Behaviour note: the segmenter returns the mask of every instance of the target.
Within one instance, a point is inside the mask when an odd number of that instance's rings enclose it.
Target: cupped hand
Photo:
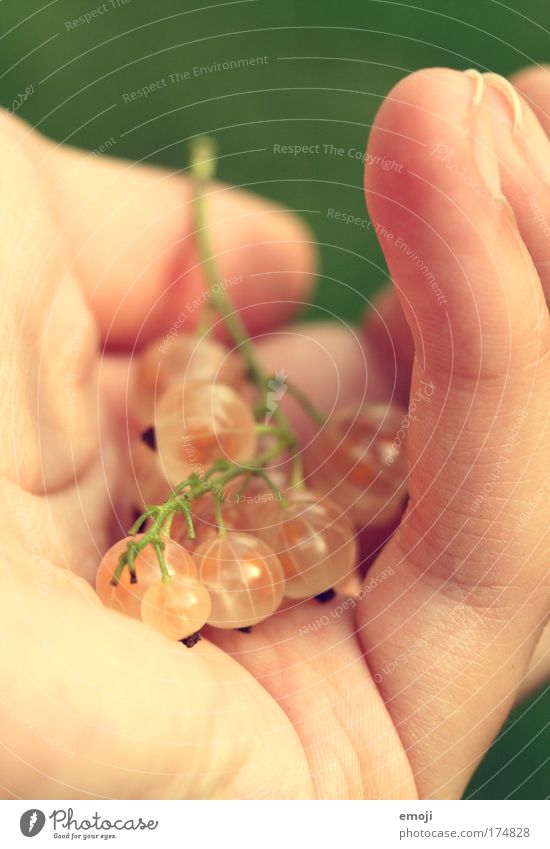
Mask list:
[[[185,178],[135,164],[106,161],[57,146],[7,114],[0,125],[0,165],[4,201],[0,246],[3,274],[3,465],[1,553],[2,719],[4,794],[9,797],[276,798],[401,798],[458,796],[512,705],[549,612],[547,479],[550,466],[549,397],[548,239],[540,222],[549,221],[548,141],[529,108],[494,81],[437,69],[401,81],[384,103],[371,134],[365,194],[400,300],[385,294],[360,346],[358,335],[340,326],[277,328],[311,293],[315,260],[310,235],[295,218],[240,191],[214,186],[208,200],[211,236],[223,274],[268,366],[285,369],[325,408],[366,395],[376,399],[407,398],[413,349],[412,398],[423,380],[434,387],[429,401],[409,424],[410,498],[404,518],[364,579],[360,599],[337,597],[325,608],[311,600],[279,613],[247,634],[213,632],[192,650],[168,642],[144,625],[103,608],[90,585],[100,554],[115,535],[124,486],[125,404],[129,359],[137,346],[177,326],[193,328],[203,283],[194,243],[189,184]],[[518,80],[544,120],[550,87],[543,72]],[[401,167],[388,170],[378,166],[385,157]],[[446,301],[435,298],[434,279]]]

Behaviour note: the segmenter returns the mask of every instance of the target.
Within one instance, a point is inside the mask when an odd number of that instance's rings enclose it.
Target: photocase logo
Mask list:
[[[80,819],[75,816],[73,808],[69,807],[68,809],[55,809],[48,816],[55,837],[72,839],[81,837],[85,840],[90,837],[98,837],[97,833],[87,834],[88,832],[153,831],[158,828],[159,820],[144,820],[140,817],[136,819],[125,819],[121,817],[114,820],[110,820],[100,815],[97,811]],[[20,829],[23,836],[32,837],[40,833],[46,824],[46,816],[41,810],[34,808],[26,811],[20,818]]]
[[[273,378],[268,381],[267,386],[266,410],[265,417],[265,423],[268,424],[276,410],[279,403],[287,391],[287,387],[286,383],[288,376],[285,374],[284,369],[279,369],[275,374]]]
[[[23,835],[30,837],[36,836],[44,827],[46,819],[45,815],[41,810],[35,809],[30,809],[22,814],[20,821],[20,829]]]

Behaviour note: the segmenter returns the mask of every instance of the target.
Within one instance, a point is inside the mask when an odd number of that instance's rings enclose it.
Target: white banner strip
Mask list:
[[[380,849],[400,847],[431,847],[435,849],[507,847],[546,849],[550,847],[550,801],[447,801],[413,803],[396,801],[326,802],[290,802],[112,801],[36,801],[0,801],[1,847],[30,846],[104,845],[107,841],[116,848],[143,846],[185,849],[292,849],[303,846],[315,849],[341,849],[345,846]]]

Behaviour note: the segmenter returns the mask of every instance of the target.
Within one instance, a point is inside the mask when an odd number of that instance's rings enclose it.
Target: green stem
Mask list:
[[[200,137],[191,144],[190,170],[195,182],[195,192],[193,201],[197,244],[208,287],[210,302],[223,318],[224,324],[247,364],[251,376],[262,394],[266,392],[268,377],[255,355],[251,339],[238,313],[222,288],[208,233],[208,222],[204,194],[205,186],[214,174],[215,150],[212,140],[205,137]],[[278,409],[273,416],[281,425],[287,426],[286,419]]]
[[[164,521],[160,530],[160,533],[164,536],[170,538],[170,534],[173,520],[175,515],[175,511],[168,515]]]
[[[291,474],[289,482],[290,488],[297,489],[303,488],[304,484],[303,462],[300,454],[297,450],[292,456],[291,467]]]
[[[255,431],[257,435],[281,435],[286,436],[287,434],[293,437],[294,436],[289,430],[278,425],[274,425],[262,423],[257,423],[255,426]]]
[[[326,422],[327,418],[309,399],[304,392],[295,385],[287,381],[287,390],[290,395],[294,397],[313,421],[316,425],[323,426]]]
[[[163,505],[148,507],[140,519],[154,514],[154,520],[151,526],[138,541],[129,543],[126,552],[122,554],[112,579],[112,584],[116,586],[126,565],[132,573],[135,557],[148,545],[152,545],[157,555],[163,580],[170,580],[170,575],[167,569],[162,552],[164,544],[160,538],[168,519],[178,510],[184,512],[191,538],[195,536],[189,509],[186,502],[190,502],[204,494],[222,491],[224,486],[237,477],[263,471],[263,467],[282,453],[286,448],[295,448],[295,438],[291,433],[281,437],[271,446],[245,465],[235,463],[212,479],[205,477],[199,479],[196,475],[178,485]],[[187,488],[185,495],[180,494]]]
[[[138,518],[134,523],[130,529],[128,533],[129,536],[133,536],[137,534],[142,526],[148,519],[155,515],[156,507],[148,507]]]
[[[183,513],[185,519],[187,530],[188,535],[191,540],[194,540],[196,536],[192,518],[189,506],[183,499],[179,499],[177,508]]]
[[[161,574],[161,580],[165,583],[169,583],[172,579],[171,575],[168,569],[164,556],[164,543],[158,539],[156,539],[151,543],[155,551],[157,559],[159,563]]]
[[[250,338],[239,316],[221,286],[217,267],[212,250],[208,233],[208,221],[204,193],[205,187],[214,174],[215,150],[212,140],[206,137],[200,137],[192,142],[191,150],[190,172],[195,181],[194,214],[198,251],[207,282],[211,304],[223,317],[225,325],[241,349],[250,371],[257,381],[265,383],[265,376],[250,343]]]
[[[236,494],[238,496],[236,497],[243,495],[250,480],[251,474],[251,472],[248,472],[247,474],[243,476],[243,480]]]
[[[213,494],[216,506],[216,516],[220,533],[225,531],[221,508],[223,487],[238,476],[257,474],[264,478],[278,497],[285,501],[263,468],[286,450],[292,450],[291,486],[297,487],[303,485],[303,473],[297,438],[282,411],[278,407],[272,415],[276,425],[257,423],[256,434],[269,434],[276,437],[273,444],[246,465],[217,463],[202,476],[194,475],[179,484],[162,505],[150,505],[129,530],[131,535],[136,535],[148,518],[153,520],[148,530],[144,532],[139,540],[129,543],[125,552],[120,558],[112,580],[113,585],[117,584],[126,565],[135,579],[135,558],[146,545],[152,545],[156,553],[163,581],[170,581],[171,577],[164,557],[162,536],[169,536],[174,515],[178,510],[184,514],[190,538],[194,539],[195,534],[189,506],[193,500],[207,493]],[[250,375],[263,395],[267,392],[268,378],[255,354],[251,340],[241,319],[222,287],[209,238],[205,199],[205,187],[214,175],[216,156],[212,140],[202,136],[193,142],[191,150],[191,173],[196,185],[193,203],[197,244],[208,287],[210,311],[218,312],[248,366]],[[298,388],[291,387],[291,392],[300,402],[306,411],[320,424],[325,420]]]
[[[215,497],[215,515],[218,535],[222,536],[226,534],[226,529],[223,517],[222,510],[222,500],[221,496],[217,495]]]
[[[221,475],[217,480],[218,484],[223,487],[232,480],[242,474],[253,473],[257,470],[263,471],[263,467],[273,459],[277,458],[285,448],[294,446],[294,441],[286,443],[281,441],[272,446],[252,460],[245,466],[237,465]]]
[[[277,501],[279,502],[280,506],[287,506],[288,502],[287,501],[280,490],[276,485],[270,476],[264,471],[258,471],[257,473],[268,485],[275,496]]]

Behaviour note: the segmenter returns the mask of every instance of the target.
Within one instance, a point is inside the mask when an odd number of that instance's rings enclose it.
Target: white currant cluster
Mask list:
[[[285,598],[297,600],[321,595],[354,571],[357,561],[356,529],[386,523],[397,517],[405,500],[407,467],[403,447],[395,447],[395,435],[400,427],[404,411],[394,406],[370,405],[342,409],[326,421],[298,388],[287,386],[315,422],[319,431],[304,450],[279,406],[270,404],[266,421],[266,400],[275,376],[264,373],[257,360],[251,340],[217,281],[212,255],[206,242],[201,186],[210,171],[195,154],[197,235],[210,290],[210,318],[220,314],[235,343],[233,350],[212,339],[208,329],[153,342],[137,356],[133,369],[129,397],[132,417],[140,426],[141,436],[132,447],[132,476],[141,513],[127,537],[114,544],[101,560],[96,579],[97,592],[107,606],[144,621],[171,639],[193,644],[204,624],[226,629],[246,629],[274,614]]]

